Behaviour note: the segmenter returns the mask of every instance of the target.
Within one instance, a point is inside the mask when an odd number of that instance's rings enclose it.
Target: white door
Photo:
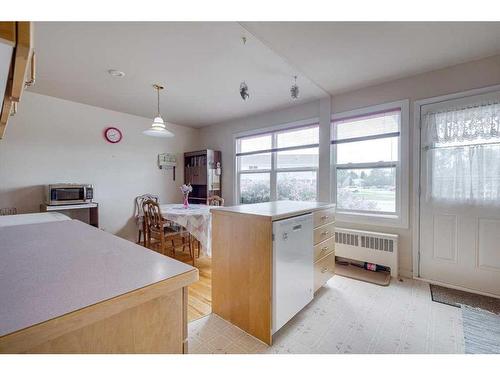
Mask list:
[[[478,292],[500,296],[500,103],[500,92],[423,106],[421,110],[421,172],[419,273],[422,278]]]

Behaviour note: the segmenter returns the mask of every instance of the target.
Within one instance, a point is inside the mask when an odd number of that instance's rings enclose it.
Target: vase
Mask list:
[[[183,205],[186,210],[189,206],[188,195],[190,194],[184,194]]]

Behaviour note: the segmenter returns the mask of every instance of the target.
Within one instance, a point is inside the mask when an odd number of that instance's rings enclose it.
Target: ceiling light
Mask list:
[[[242,81],[240,84],[239,91],[240,97],[241,95],[242,100],[246,101],[249,97],[249,90],[248,86],[245,81]],[[247,40],[245,36],[241,37],[243,46],[245,46]]]
[[[144,131],[143,130],[143,134],[150,136],[157,137],[174,137],[173,133],[166,129],[165,123],[160,113],[160,90],[162,90],[165,88],[162,86],[154,83],[153,87],[157,92],[157,115],[154,119],[152,124],[150,128]]]
[[[244,100],[248,99],[250,95],[249,94],[248,90],[249,90],[247,85],[243,80],[240,85],[240,90],[239,90],[241,98]]]
[[[297,76],[294,76],[294,84],[291,86],[290,91],[291,98],[294,100],[297,100],[299,97],[299,88],[297,84]]]
[[[122,71],[117,70],[113,69],[109,69],[108,72],[111,76],[120,78],[125,76],[125,73]]]

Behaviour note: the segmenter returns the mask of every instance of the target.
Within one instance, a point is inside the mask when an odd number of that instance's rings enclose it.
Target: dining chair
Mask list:
[[[186,245],[186,236],[188,233],[182,227],[170,225],[168,220],[164,219],[158,203],[153,200],[147,200],[143,202],[144,222],[144,232],[145,246],[151,249],[151,239],[159,240],[159,252],[166,255],[166,246],[169,241],[171,245],[172,257],[175,258],[176,252],[175,239],[179,237],[182,239],[183,251]],[[194,251],[189,240],[187,246],[188,246],[193,266],[195,263]]]
[[[136,197],[135,200],[134,215],[138,231],[138,239],[137,243],[141,243],[141,236],[145,237],[144,238],[143,245],[146,246],[146,239],[144,234],[143,236],[145,224],[144,221],[143,203],[148,200],[151,200],[157,203],[159,202],[159,198],[157,195],[149,194],[144,194]]]
[[[6,208],[0,208],[0,216],[15,215],[17,214],[17,209],[14,207],[8,207]]]
[[[224,199],[219,196],[215,195],[214,195],[208,198],[208,205],[211,206],[224,206]]]

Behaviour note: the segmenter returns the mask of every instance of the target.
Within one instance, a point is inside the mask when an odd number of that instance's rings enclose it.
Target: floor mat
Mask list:
[[[385,286],[389,285],[391,277],[389,272],[375,272],[351,265],[345,265],[336,263],[335,270],[335,274],[338,275],[362,281],[373,283],[378,285]]]
[[[467,292],[431,284],[430,285],[431,297],[433,301],[453,306],[459,308],[461,304],[485,310],[496,314],[500,314],[500,299]]]
[[[465,353],[468,354],[500,354],[500,316],[480,309],[462,305],[463,329],[464,333]]]

